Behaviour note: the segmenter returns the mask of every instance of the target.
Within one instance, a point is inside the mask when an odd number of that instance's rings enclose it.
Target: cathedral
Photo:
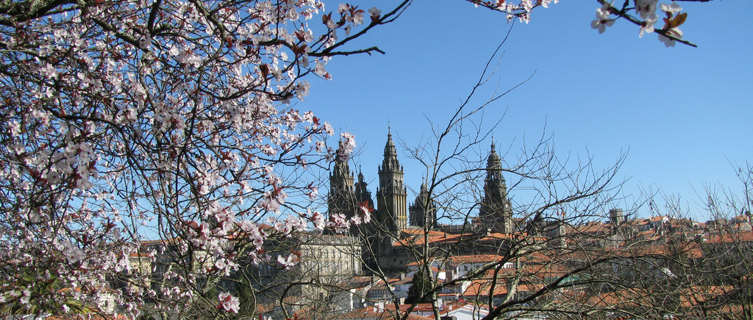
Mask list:
[[[450,229],[454,226],[440,225],[437,216],[437,207],[430,197],[429,188],[424,180],[420,186],[420,190],[413,202],[409,204],[407,200],[407,190],[404,180],[404,170],[398,159],[398,154],[389,129],[384,150],[382,162],[378,168],[379,184],[376,189],[376,209],[371,218],[371,222],[366,225],[351,228],[350,233],[363,239],[365,262],[374,264],[383,257],[397,255],[392,241],[411,233],[410,230],[424,229],[437,231]],[[508,198],[506,184],[502,173],[501,160],[492,141],[490,152],[487,159],[486,176],[484,183],[484,193],[479,206],[478,219],[474,219],[472,229],[484,233],[512,234],[516,231],[512,214],[512,208]],[[328,213],[333,214],[340,213],[350,218],[358,214],[359,206],[364,205],[374,209],[373,201],[363,174],[359,168],[357,183],[350,169],[347,157],[338,149],[333,169],[329,177],[330,187],[328,197]],[[370,253],[372,258],[365,256]]]

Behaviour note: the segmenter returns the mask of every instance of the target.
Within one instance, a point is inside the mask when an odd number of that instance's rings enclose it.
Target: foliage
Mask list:
[[[414,275],[412,279],[411,285],[409,289],[407,298],[405,299],[405,303],[411,304],[415,303],[419,303],[430,302],[433,300],[431,295],[432,289],[432,283],[429,274],[423,268],[419,268]]]

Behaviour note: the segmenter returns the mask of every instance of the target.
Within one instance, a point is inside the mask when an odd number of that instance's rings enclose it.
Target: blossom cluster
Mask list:
[[[638,36],[642,38],[644,34],[656,32],[659,40],[668,47],[674,46],[678,41],[691,46],[696,45],[682,39],[684,33],[678,28],[686,21],[687,13],[680,13],[681,7],[673,0],[668,3],[659,4],[659,0],[630,0],[616,3],[605,0],[595,0],[602,6],[596,9],[595,19],[591,21],[591,27],[603,33],[619,19],[624,19],[640,27]],[[509,22],[516,18],[521,22],[530,23],[532,11],[537,8],[547,8],[551,5],[560,2],[557,0],[466,0],[478,7],[483,7],[504,14]],[[660,17],[657,13],[658,8],[663,14],[664,27],[659,28],[655,27]]]
[[[627,1],[621,9],[616,7],[611,3],[602,0],[602,7],[596,9],[596,17],[591,23],[591,27],[602,33],[620,17],[625,18],[640,26],[639,37],[643,37],[645,34],[657,32],[655,25],[658,20],[657,11],[658,0],[634,0],[635,7],[632,9],[637,13],[637,17],[631,16],[628,12]],[[670,4],[663,3],[658,6],[665,16],[663,19],[664,25],[657,34],[660,41],[668,47],[674,46],[676,41],[682,39],[683,33],[679,28],[685,21],[687,17],[687,13],[679,13],[683,9],[673,0]]]
[[[511,21],[516,18],[521,22],[528,23],[530,22],[532,10],[538,7],[547,8],[552,4],[557,4],[560,0],[521,0],[517,1],[497,0],[468,0],[477,7],[480,6],[496,11],[500,12],[505,14],[507,20]]]

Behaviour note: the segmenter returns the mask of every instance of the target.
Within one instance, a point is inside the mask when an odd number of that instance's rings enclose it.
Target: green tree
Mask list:
[[[408,303],[420,303],[431,302],[432,300],[431,291],[432,293],[432,284],[428,272],[425,271],[426,268],[422,267],[414,274],[411,287],[409,288],[408,295],[405,302]]]

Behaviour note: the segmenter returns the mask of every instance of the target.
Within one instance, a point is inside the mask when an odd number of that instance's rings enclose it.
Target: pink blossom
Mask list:
[[[332,127],[328,122],[324,122],[323,129],[325,133],[329,135],[333,135],[334,133],[334,129]]]
[[[19,300],[21,304],[26,305],[28,305],[31,297],[31,293],[29,290],[25,289],[23,291],[22,289],[22,294]]]
[[[652,33],[656,30],[654,26],[656,21],[656,17],[653,18],[647,18],[643,23],[640,29],[639,33],[639,37],[641,37],[645,34],[648,33]]]
[[[599,33],[603,33],[607,29],[605,28],[614,24],[614,19],[609,18],[610,14],[609,10],[610,6],[607,2],[600,8],[596,8],[596,17],[591,23],[591,27],[594,29],[598,29]]]
[[[262,248],[265,237],[265,235],[261,229],[257,225],[250,221],[242,221],[240,224],[241,229],[248,234],[248,235],[255,247],[259,249]]]
[[[219,303],[218,308],[227,312],[238,313],[240,306],[240,302],[238,298],[233,296],[227,292],[222,292],[218,295]]]
[[[354,12],[351,19],[354,25],[359,25],[363,23],[364,17],[363,11],[359,10],[358,10]]]
[[[347,132],[344,132],[340,134],[342,138],[341,143],[342,151],[344,152],[344,156],[346,156],[346,157],[352,153],[356,146],[355,137],[351,134]]]
[[[327,222],[327,227],[331,228],[337,232],[343,232],[347,231],[350,226],[350,223],[348,219],[342,214],[330,214],[330,218],[328,224]]]
[[[288,257],[284,257],[280,254],[277,258],[277,262],[286,269],[289,269],[294,266],[298,263],[300,258],[296,255],[292,253],[287,256]]]
[[[328,80],[332,80],[332,76],[325,70],[325,64],[322,60],[318,60],[315,65],[314,73]]]
[[[317,211],[315,211],[311,217],[311,220],[313,224],[315,229],[319,230],[323,230],[325,228],[326,224],[326,223],[325,219],[323,215]]]
[[[281,188],[274,186],[273,190],[265,192],[264,196],[260,204],[263,209],[267,211],[276,213],[280,211],[281,205],[284,204],[287,197],[287,193]]]
[[[237,270],[239,266],[235,263],[231,261],[229,261],[223,258],[220,258],[215,262],[214,267],[218,269],[220,272],[226,276],[229,276],[230,274],[233,270]]]
[[[683,35],[683,32],[677,27],[673,27],[666,31],[667,35],[668,35],[677,39],[681,39]],[[673,39],[660,34],[658,34],[658,39],[667,47],[672,47],[675,45],[676,41]]]
[[[308,187],[309,191],[307,194],[310,200],[314,200],[317,198],[318,194],[318,188],[317,186],[309,185]]]
[[[662,3],[660,7],[662,11],[670,13],[675,14],[681,11],[682,9],[680,5],[673,1],[671,4],[666,4]]]
[[[376,19],[380,17],[381,16],[381,12],[380,9],[376,8],[377,7],[373,7],[368,10],[370,16],[374,19]]]
[[[316,141],[315,146],[316,144],[316,151],[319,152],[323,152],[326,148],[326,143],[323,141]]]
[[[362,222],[365,223],[369,223],[371,220],[371,214],[374,210],[375,209],[369,207],[367,202],[364,202],[359,205],[359,213],[361,217]]]
[[[301,100],[308,95],[310,87],[310,84],[306,81],[299,81],[297,85],[295,92],[298,99]]]
[[[641,18],[646,19],[656,19],[656,7],[658,0],[635,0],[636,11],[638,12]]]

